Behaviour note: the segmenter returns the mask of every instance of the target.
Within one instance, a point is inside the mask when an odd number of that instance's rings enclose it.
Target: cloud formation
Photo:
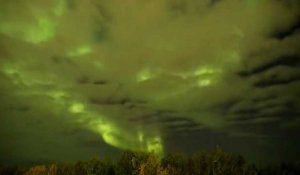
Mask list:
[[[299,65],[300,61],[299,28],[299,2],[291,0],[287,1],[273,0],[207,0],[203,1],[183,0],[104,0],[100,1],[92,0],[53,0],[45,2],[28,0],[1,1],[0,14],[0,71],[1,153],[4,157],[0,162],[19,160],[43,161],[64,160],[59,153],[48,147],[50,143],[66,151],[68,159],[76,159],[83,154],[87,157],[100,151],[118,153],[117,149],[130,149],[146,151],[155,151],[160,154],[177,149],[171,146],[182,139],[188,141],[195,147],[206,147],[207,143],[200,139],[211,140],[211,145],[220,144],[230,147],[226,140],[244,144],[243,139],[253,140],[252,144],[262,144],[256,148],[269,149],[270,145],[275,146],[270,150],[276,150],[281,139],[298,131],[300,126],[299,117]],[[186,150],[193,146],[179,146],[178,150]],[[244,146],[238,150],[242,152],[249,149]],[[288,155],[284,151],[281,156]],[[182,135],[177,138],[173,135]]]

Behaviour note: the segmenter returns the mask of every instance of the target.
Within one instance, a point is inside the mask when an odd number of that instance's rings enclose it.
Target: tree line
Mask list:
[[[210,151],[196,153],[188,156],[184,154],[169,154],[163,157],[160,157],[153,153],[148,153],[129,151],[124,151],[116,162],[105,159],[94,158],[88,161],[79,161],[73,164],[67,163],[60,163],[44,165],[37,165],[30,167],[8,167],[0,166],[0,175],[295,175],[300,174],[300,168],[299,164],[282,164],[281,166],[265,168],[266,169],[258,169],[253,165],[246,163],[243,157],[237,154],[224,152],[221,148],[217,148]]]

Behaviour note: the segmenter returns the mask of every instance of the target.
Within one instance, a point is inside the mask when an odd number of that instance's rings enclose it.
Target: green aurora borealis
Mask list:
[[[285,159],[291,155],[299,156],[297,136],[300,126],[299,58],[300,52],[299,33],[295,32],[283,39],[275,36],[276,32],[286,30],[299,21],[299,2],[291,0],[286,1],[272,0],[205,0],[201,1],[185,0],[14,0],[6,1],[0,0],[0,146],[1,162],[10,163],[32,161],[75,160],[103,152],[108,155],[119,150],[129,149],[148,152],[153,151],[161,155],[171,151],[200,149],[221,144],[230,150],[240,152],[254,160],[262,161],[268,158],[260,158],[259,154],[270,155],[279,152],[274,160]]]

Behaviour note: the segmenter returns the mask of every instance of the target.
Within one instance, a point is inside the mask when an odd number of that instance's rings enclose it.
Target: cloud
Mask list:
[[[42,136],[52,141],[58,137],[59,141],[55,141],[62,149],[76,145],[69,153],[70,160],[81,156],[76,150],[82,148],[85,153],[91,145],[98,145],[88,155],[94,151],[110,149],[108,145],[121,149],[130,149],[148,151],[153,150],[161,154],[169,149],[167,138],[179,132],[203,137],[203,133],[212,132],[216,140],[225,135],[229,140],[233,137],[245,137],[278,136],[284,127],[287,131],[293,121],[298,123],[299,89],[299,35],[298,31],[299,3],[295,1],[256,0],[252,1],[244,0],[195,1],[189,0],[164,1],[158,0],[116,0],[106,1],[52,0],[47,2],[15,0],[1,3],[0,22],[1,110],[1,119],[13,127],[1,127],[2,144],[1,151],[7,157],[25,154],[26,159],[38,159],[30,146],[32,141]],[[13,136],[18,144],[26,144],[25,148],[9,148],[8,136]],[[46,147],[47,139],[34,143],[40,148]],[[52,160],[61,156],[46,154],[44,159]],[[67,134],[75,129],[79,128],[79,134],[75,136]],[[299,124],[295,124],[292,128],[299,128]],[[63,141],[66,136],[70,142]],[[204,144],[200,139],[198,145]],[[271,126],[263,129],[263,125]]]

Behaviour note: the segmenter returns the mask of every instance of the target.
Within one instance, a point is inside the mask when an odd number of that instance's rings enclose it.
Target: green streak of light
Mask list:
[[[156,153],[160,155],[162,155],[163,151],[162,145],[160,137],[154,137],[147,140],[147,150],[148,152],[152,152]]]
[[[159,155],[163,155],[163,147],[161,141],[160,135],[149,135],[141,130],[128,130],[128,128],[119,125],[108,117],[97,112],[90,110],[87,105],[77,98],[73,94],[69,93],[62,88],[57,86],[57,89],[49,91],[49,89],[45,89],[40,83],[44,79],[38,75],[26,73],[23,69],[19,69],[17,65],[13,64],[3,64],[5,65],[0,69],[12,79],[12,81],[16,80],[20,83],[24,84],[25,82],[30,84],[30,91],[26,92],[22,90],[22,94],[27,95],[44,96],[49,97],[49,106],[53,106],[53,111],[59,112],[64,111],[69,113],[70,117],[74,117],[74,121],[79,122],[82,126],[86,126],[90,130],[100,135],[105,142],[110,145],[122,149],[129,149],[142,151],[149,152],[154,152]]]
[[[34,16],[35,22],[33,23],[28,23],[25,21],[12,21],[0,23],[0,32],[5,34],[13,38],[19,38],[27,42],[31,43],[36,44],[47,41],[55,35],[56,31],[57,22],[55,20],[54,16],[59,17],[63,15],[65,13],[66,9],[66,0],[57,0],[57,2],[54,8],[49,11],[49,12],[53,14],[51,18],[51,14],[45,15],[44,13],[43,15],[35,13]]]
[[[92,47],[88,45],[84,45],[80,47],[67,53],[67,56],[72,57],[78,57],[92,52]]]
[[[104,141],[110,145],[122,149],[129,149],[142,151],[149,152],[153,152],[159,155],[163,155],[163,148],[160,137],[159,136],[151,137],[152,136],[147,137],[142,131],[134,132],[128,132],[125,128],[121,128],[106,120],[105,121],[105,117],[101,115],[96,115],[98,116],[97,118],[93,117],[93,119],[95,119],[90,126],[92,130],[93,130],[101,135]],[[92,124],[94,123],[98,123],[96,125]]]
[[[0,29],[1,32],[13,38],[20,38],[25,41],[31,43],[37,44],[48,40],[52,37],[53,37],[55,33],[56,23],[47,18],[43,17],[39,17],[36,22],[36,23],[31,25],[25,24],[9,23],[1,24]]]
[[[198,76],[210,74],[214,74],[218,72],[218,70],[217,69],[204,66],[205,67],[202,67],[198,69],[194,72],[194,75]]]
[[[145,69],[143,70],[137,74],[137,80],[138,82],[142,82],[148,80],[154,76],[153,73],[151,73],[149,69]]]
[[[115,134],[114,133],[118,132],[118,129],[114,127],[114,125],[106,121],[104,123],[103,118],[100,118],[98,122],[98,124],[95,129],[97,130],[99,134],[101,134],[104,141],[110,145],[114,146],[115,147],[119,147],[123,145],[125,145],[125,143],[119,143],[121,142],[117,139]]]
[[[1,72],[3,72],[7,75],[12,75],[20,73],[19,72],[16,66],[15,65],[6,63],[7,64],[4,64],[1,70],[3,71]]]
[[[36,44],[42,42],[46,41],[52,37],[54,36],[55,32],[55,28],[56,26],[54,22],[46,18],[39,18],[37,21],[37,26],[35,26],[28,30],[26,37],[26,41],[31,42]]]
[[[144,140],[144,135],[140,130],[138,133],[138,138],[139,142],[143,142]]]
[[[203,87],[211,85],[212,81],[209,79],[202,79],[198,81],[198,86]]]
[[[48,93],[47,94],[52,98],[55,100],[60,100],[68,95],[63,91],[58,90],[56,91],[51,91]]]
[[[80,113],[84,112],[85,108],[84,104],[79,102],[75,102],[72,104],[71,105],[69,108],[69,111],[72,113]]]

